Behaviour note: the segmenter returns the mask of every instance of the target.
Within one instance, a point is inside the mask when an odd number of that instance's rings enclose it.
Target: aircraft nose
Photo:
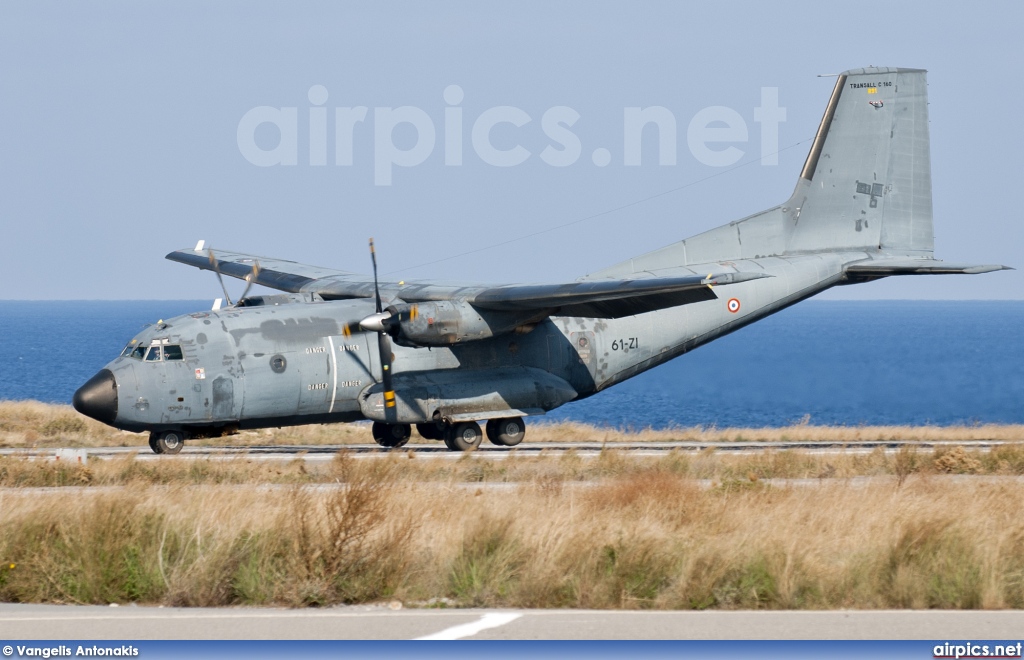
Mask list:
[[[107,424],[112,424],[117,416],[117,394],[116,383],[113,373],[108,369],[102,369],[75,392],[73,398],[73,406],[80,413]]]

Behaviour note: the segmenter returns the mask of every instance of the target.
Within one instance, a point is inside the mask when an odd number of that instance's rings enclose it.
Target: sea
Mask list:
[[[831,425],[1024,424],[1024,301],[810,301],[797,305],[591,397],[548,413],[548,421],[568,420],[628,430],[682,427],[778,427],[800,422]],[[0,301],[0,401],[29,399],[69,404],[74,390],[112,359],[144,325],[209,307],[209,301]]]

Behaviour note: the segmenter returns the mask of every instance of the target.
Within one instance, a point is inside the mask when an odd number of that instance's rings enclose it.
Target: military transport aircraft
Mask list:
[[[564,284],[454,286],[427,282],[378,282],[375,254],[372,278],[343,271],[197,246],[166,255],[171,260],[248,281],[285,293],[242,297],[227,307],[180,316],[144,329],[118,356],[74,394],[75,409],[119,429],[150,432],[150,445],[155,453],[178,453],[186,440],[263,427],[372,420],[373,438],[384,447],[400,447],[409,440],[413,424],[424,439],[443,440],[451,451],[476,449],[483,437],[478,422],[486,419],[486,435],[493,444],[513,447],[525,437],[524,419],[591,395],[831,287],[899,275],[984,273],[1005,267],[948,263],[934,259],[926,78],[925,70],[874,67],[840,73],[792,196],[783,204]]]

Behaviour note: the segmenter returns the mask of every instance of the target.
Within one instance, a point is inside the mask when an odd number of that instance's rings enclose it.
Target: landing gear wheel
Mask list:
[[[447,426],[445,436],[445,444],[450,450],[457,451],[471,451],[479,447],[483,437],[480,426],[475,422],[464,422],[453,425]]]
[[[176,454],[180,452],[184,444],[185,437],[183,432],[179,431],[163,431],[150,433],[149,445],[155,454]]]
[[[489,420],[486,426],[486,433],[488,438],[491,443],[499,446],[511,447],[519,444],[523,439],[525,435],[525,421],[520,417],[497,419]]]
[[[416,429],[420,436],[428,440],[444,440],[444,425],[436,422],[428,422],[416,424]]]
[[[388,424],[380,422],[375,422],[372,426],[372,434],[375,441],[381,446],[387,448],[397,448],[406,444],[411,436],[411,427],[407,424]]]

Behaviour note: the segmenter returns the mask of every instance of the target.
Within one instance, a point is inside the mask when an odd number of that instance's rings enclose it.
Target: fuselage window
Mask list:
[[[167,345],[163,347],[164,355],[164,360],[169,361],[181,361],[184,359],[181,347],[178,345]]]
[[[161,346],[151,346],[146,357],[146,361],[161,361]]]
[[[140,344],[136,346],[129,356],[132,358],[142,360],[144,356],[146,351],[146,347]]]

